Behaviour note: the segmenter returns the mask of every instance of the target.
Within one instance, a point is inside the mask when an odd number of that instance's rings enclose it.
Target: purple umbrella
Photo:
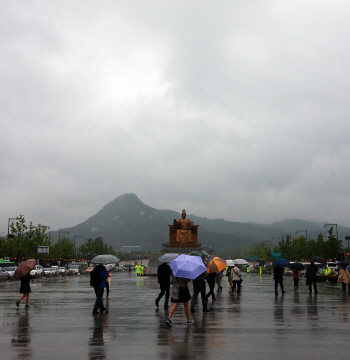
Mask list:
[[[200,256],[192,256],[183,254],[178,257],[169,263],[169,264],[173,271],[174,276],[193,280],[203,273],[207,270]]]

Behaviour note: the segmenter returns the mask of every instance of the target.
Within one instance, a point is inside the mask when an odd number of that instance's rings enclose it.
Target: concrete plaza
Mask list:
[[[123,272],[112,274],[110,300],[105,302],[110,312],[105,315],[92,315],[95,294],[89,283],[89,276],[77,276],[37,280],[31,287],[30,308],[26,311],[23,303],[18,310],[14,302],[19,296],[19,282],[0,283],[0,313],[2,320],[0,331],[0,359],[140,359],[227,359],[238,358],[242,359],[257,358],[293,360],[298,359],[328,359],[346,355],[350,349],[348,338],[350,323],[350,296],[340,290],[342,286],[319,282],[319,294],[310,296],[302,278],[298,292],[294,292],[292,277],[284,277],[286,294],[275,297],[272,275],[243,274],[242,296],[229,296],[226,278],[223,283],[224,288],[215,302],[210,302],[211,313],[202,313],[200,299],[192,318],[195,324],[187,326],[182,306],[174,313],[173,328],[168,328],[165,322],[168,311],[163,308],[163,298],[157,310],[154,300],[159,291],[156,277],[139,277]]]

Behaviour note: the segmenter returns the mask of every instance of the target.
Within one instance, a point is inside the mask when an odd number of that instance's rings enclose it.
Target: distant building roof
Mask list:
[[[128,252],[137,251],[141,251],[141,247],[139,246],[124,246],[121,248],[121,252]]]

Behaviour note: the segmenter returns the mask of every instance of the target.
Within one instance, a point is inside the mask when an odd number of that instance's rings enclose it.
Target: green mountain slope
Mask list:
[[[71,239],[75,236],[83,236],[87,238],[103,237],[104,242],[119,249],[124,245],[138,245],[143,248],[158,252],[162,247],[162,243],[169,242],[169,231],[168,224],[172,224],[173,220],[181,217],[181,213],[171,210],[157,210],[145,204],[134,194],[124,194],[109,203],[93,216],[82,223],[70,228],[60,229],[60,231],[68,231]],[[326,230],[321,223],[317,223],[294,219],[278,222],[268,225],[263,225],[251,223],[242,223],[229,221],[222,219],[211,219],[187,213],[189,218],[199,225],[199,243],[209,245],[215,249],[215,253],[231,252],[238,249],[246,249],[263,241],[269,241],[273,238],[288,234],[293,237],[306,234],[295,234],[296,230],[308,229],[308,237],[315,238],[318,233],[326,234]],[[350,228],[338,226],[339,234],[339,239],[343,239],[345,235],[350,235]],[[85,241],[81,238],[76,238],[77,247]],[[52,233],[53,237],[58,239],[58,231]],[[278,238],[272,241],[273,246],[278,243]]]

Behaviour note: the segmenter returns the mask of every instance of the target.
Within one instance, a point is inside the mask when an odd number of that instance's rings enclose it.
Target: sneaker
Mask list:
[[[29,305],[25,305],[26,310],[27,309],[31,307]]]
[[[188,324],[193,324],[193,322],[190,318],[190,320],[187,320],[187,324],[190,325]]]
[[[169,308],[169,305],[167,303],[165,306],[164,304],[164,309]]]
[[[171,319],[168,318],[166,321],[166,324],[170,327],[174,326],[172,324],[172,323]]]
[[[210,310],[208,309],[203,309],[203,312],[210,312]]]
[[[97,311],[93,311],[92,314],[95,315],[100,313]]]
[[[155,304],[158,309],[159,305],[159,300],[157,299],[156,298],[155,303]]]
[[[16,305],[19,309],[20,302],[18,299],[16,302]]]

